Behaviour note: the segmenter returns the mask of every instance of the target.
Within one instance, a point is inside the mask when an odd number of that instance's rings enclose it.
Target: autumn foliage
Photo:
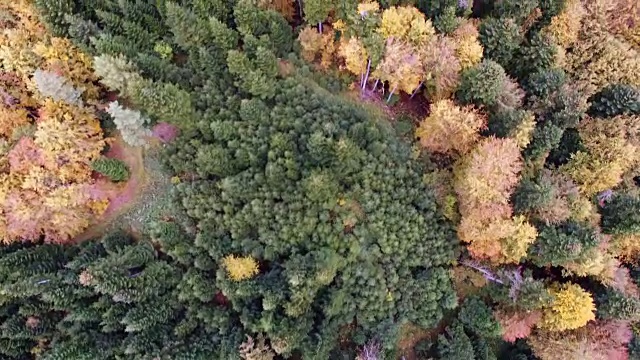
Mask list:
[[[51,99],[56,93],[41,93],[39,87],[42,83],[35,84],[30,76],[38,69],[50,71],[69,81],[67,87],[79,89],[82,94],[80,101],[95,102],[99,91],[93,84],[96,78],[92,73],[90,57],[83,54],[66,39],[51,37],[37,20],[32,8],[22,1],[1,4],[2,12],[21,21],[3,23],[3,32],[0,36],[0,62],[3,68],[0,78],[0,91],[5,98],[0,107],[0,139],[6,147],[2,154],[2,171],[0,175],[0,202],[4,204],[0,217],[0,238],[6,243],[19,240],[37,241],[42,237],[49,242],[67,242],[89,225],[91,220],[105,210],[107,203],[95,186],[92,174],[91,163],[98,158],[106,143],[93,107]]]
[[[543,309],[543,317],[540,326],[544,329],[552,331],[559,331],[576,329],[585,325],[590,321],[595,319],[595,306],[591,295],[579,286],[574,284],[569,283],[564,285],[556,287],[553,291],[554,299],[550,306]]]
[[[150,126],[165,123],[175,127],[176,137],[162,143],[162,162],[171,179],[170,206],[158,205],[162,219],[136,234],[136,255],[121,256],[121,242],[108,238],[88,255],[105,252],[115,259],[113,267],[68,264],[50,275],[56,283],[36,295],[4,287],[5,312],[0,311],[0,353],[19,344],[37,358],[74,358],[71,353],[94,359],[95,344],[117,343],[106,357],[224,359],[358,358],[363,360],[411,358],[399,330],[408,325],[442,330],[413,350],[418,359],[627,359],[640,349],[640,125],[640,2],[632,0],[232,0],[93,1],[43,0],[17,0],[0,3],[0,238],[11,250],[16,242],[50,242],[43,248],[85,254],[89,241],[67,246],[106,210],[102,182],[128,180],[128,167],[102,155],[109,143],[99,123],[115,127],[123,140],[147,157],[156,145]],[[131,212],[156,218],[154,198]],[[42,297],[48,316],[34,316],[36,297]],[[83,288],[100,287],[101,295],[70,290],[79,281]],[[134,310],[123,317],[117,310],[123,302]],[[10,272],[0,251],[0,275]],[[90,328],[86,342],[72,332]],[[96,298],[99,303],[87,310],[84,305]],[[85,320],[105,312],[99,322]],[[25,244],[37,254],[41,246]]]
[[[472,107],[460,107],[456,105],[450,100],[441,100],[431,105],[430,114],[420,124],[416,131],[416,135],[419,139],[422,146],[433,152],[441,152],[443,153],[454,152],[461,154],[467,153],[480,138],[479,131],[484,128],[486,121],[483,115],[474,110]]]

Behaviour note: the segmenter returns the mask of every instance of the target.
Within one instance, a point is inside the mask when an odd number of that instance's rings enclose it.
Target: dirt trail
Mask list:
[[[106,190],[109,204],[104,214],[100,217],[94,220],[87,230],[75,238],[76,242],[84,241],[93,238],[102,236],[111,225],[114,220],[124,213],[136,203],[137,195],[141,194],[148,179],[145,171],[143,149],[138,147],[136,148],[128,146],[119,135],[117,136],[112,143],[109,150],[105,155],[106,157],[118,159],[122,161],[128,166],[130,174],[129,180],[122,185],[108,184],[114,187]]]

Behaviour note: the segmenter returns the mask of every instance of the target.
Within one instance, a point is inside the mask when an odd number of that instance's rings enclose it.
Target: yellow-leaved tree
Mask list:
[[[392,6],[382,12],[382,17],[379,30],[382,35],[387,39],[393,39],[410,42],[415,46],[425,46],[435,34],[435,29],[430,20],[426,19],[424,14],[416,8],[412,6]]]
[[[455,44],[456,55],[459,60],[461,67],[463,70],[471,67],[477,64],[482,60],[483,54],[483,48],[478,39],[479,33],[476,25],[471,21],[465,21],[452,33]]]
[[[579,88],[587,96],[591,96],[608,85],[620,83],[636,86],[640,86],[640,53],[632,45],[607,32],[603,24],[598,23],[596,19],[585,19],[578,39],[574,45],[571,52],[566,54],[565,69],[576,81]]]
[[[543,316],[539,326],[544,329],[551,331],[560,331],[576,329],[586,325],[590,321],[595,320],[595,306],[592,296],[578,285],[570,283],[561,285],[556,283],[551,290],[554,299],[549,306],[543,309]]]
[[[386,44],[383,58],[371,75],[378,80],[388,82],[390,90],[388,100],[398,90],[411,94],[420,86],[423,78],[423,66],[421,62],[420,56],[418,56],[416,48],[407,42],[398,41],[393,39],[389,39]]]
[[[351,38],[341,40],[338,51],[338,55],[344,59],[346,69],[354,75],[359,75],[361,78],[360,87],[365,82],[364,77],[368,70],[369,58],[368,52],[358,37],[352,37]]]
[[[586,13],[583,5],[580,0],[569,0],[565,2],[565,6],[562,12],[551,19],[550,25],[545,28],[544,32],[549,35],[554,39],[555,43],[563,48],[567,48],[574,44],[578,39],[582,20]]]
[[[227,273],[231,280],[236,281],[240,281],[252,278],[259,273],[258,264],[254,258],[250,256],[241,257],[237,257],[231,254],[224,257],[223,261],[223,265]]]
[[[569,162],[561,167],[562,171],[571,177],[579,187],[582,194],[590,196],[598,192],[613,188],[622,181],[623,174],[633,168],[640,159],[640,116],[624,115],[619,115],[610,119],[589,118],[582,121],[578,129],[586,151],[579,151],[573,154]]]
[[[416,130],[416,135],[423,147],[434,152],[463,154],[469,151],[480,138],[479,131],[486,127],[486,116],[477,112],[472,106],[462,107],[458,106],[451,100],[446,99],[437,101],[431,105],[429,116],[422,120]]]
[[[490,137],[480,141],[476,147],[459,161],[454,172],[454,187],[458,197],[459,209],[462,218],[457,229],[459,238],[468,245],[468,250],[474,258],[490,261],[496,264],[516,263],[526,256],[529,245],[533,243],[537,235],[536,228],[529,224],[523,216],[512,217],[512,210],[509,199],[514,188],[518,181],[518,174],[522,170],[523,164],[518,145],[515,140],[509,138],[503,139]]]
[[[304,59],[309,62],[313,62],[317,56],[321,51],[323,43],[323,39],[322,34],[319,33],[315,27],[307,26],[301,30],[298,36],[298,40],[300,43],[302,49],[301,54]]]

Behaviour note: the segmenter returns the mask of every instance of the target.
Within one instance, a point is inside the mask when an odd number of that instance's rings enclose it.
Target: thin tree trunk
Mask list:
[[[370,90],[373,91],[377,88],[379,81],[379,79],[377,79],[374,84],[372,89]]]
[[[323,30],[322,22],[319,22],[318,27],[320,33],[322,34]]]
[[[411,99],[417,94],[419,89],[422,87],[423,83],[423,82],[422,80],[416,89],[415,89],[410,98]]]
[[[391,98],[393,95],[397,87],[397,85],[390,91],[387,101],[387,104],[391,99]]]
[[[363,88],[364,84],[364,74],[361,74],[360,79],[360,87]]]
[[[364,80],[364,82],[362,84],[362,90],[364,90],[368,81],[369,76],[370,72],[371,63],[371,59],[369,59],[368,62],[366,74]]]

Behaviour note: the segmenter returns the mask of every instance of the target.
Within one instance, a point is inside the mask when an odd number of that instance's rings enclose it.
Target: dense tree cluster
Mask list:
[[[640,233],[640,7],[632,0],[345,0],[76,0],[20,0],[1,6],[0,83],[4,99],[0,121],[3,154],[0,228],[6,244],[0,251],[0,283],[5,297],[0,328],[0,353],[11,358],[74,359],[391,359],[400,355],[398,344],[405,324],[444,331],[414,348],[420,359],[626,359],[638,352]],[[180,137],[164,146],[163,159],[174,184],[172,208],[134,236],[115,232],[98,239],[65,246],[50,243],[70,240],[105,208],[93,189],[97,172],[116,182],[131,176],[123,164],[100,156],[105,144],[97,115],[98,107],[129,145],[150,148],[153,124],[168,123],[180,130]],[[425,101],[429,111],[414,110]]]
[[[39,21],[33,7],[25,1],[4,2],[0,7],[4,19],[0,24],[0,97],[0,195],[0,241],[7,243],[25,241],[39,241],[42,236],[46,242],[66,243],[87,228],[91,222],[105,210],[108,201],[99,191],[99,184],[92,179],[92,164],[99,156],[106,144],[96,113],[98,91],[90,57],[81,52],[66,39],[51,36]]]

